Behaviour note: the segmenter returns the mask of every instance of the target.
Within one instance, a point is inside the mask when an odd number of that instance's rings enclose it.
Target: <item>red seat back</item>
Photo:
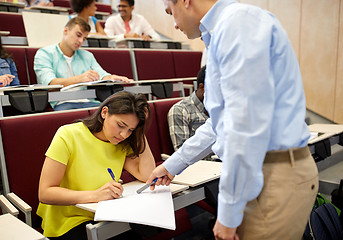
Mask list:
[[[172,53],[169,51],[156,51],[134,50],[136,65],[137,69],[138,79],[141,80],[159,79],[174,78],[176,77],[174,69],[174,63]]]
[[[39,48],[26,48],[26,52],[28,68],[28,72],[31,85],[32,84],[37,84],[37,80],[36,75],[34,71],[34,57],[36,53]]]
[[[25,85],[29,84],[27,69],[26,61],[25,48],[13,47],[6,47],[6,49],[12,56],[17,68],[18,77],[21,85]]]
[[[167,117],[169,109],[176,103],[180,101],[179,99],[175,100],[174,98],[173,100],[157,102],[154,102],[158,127],[161,148],[161,152],[167,154],[171,155],[174,151],[170,136],[168,122]]]
[[[54,6],[59,7],[71,8],[70,5],[70,4],[69,0],[55,0],[53,1],[54,5]]]
[[[133,74],[132,71],[130,54],[128,50],[124,50],[104,49],[87,49],[93,54],[97,61],[103,69],[109,73],[119,75],[125,76],[131,79],[133,78]]]
[[[45,157],[45,153],[49,146],[53,137],[60,126],[70,123],[77,119],[83,118],[88,116],[88,110],[76,110],[78,111],[56,112],[44,114],[35,114],[12,118],[6,118],[0,119],[0,126],[3,144],[10,191],[16,194],[32,207],[32,221],[34,229],[39,227],[39,218],[36,214],[36,210],[38,206],[38,189],[40,174]]]
[[[177,78],[190,77],[196,77],[200,68],[201,62],[202,52],[196,51],[174,51],[173,53],[172,51],[175,68],[175,73]]]
[[[111,5],[107,4],[99,3],[97,1],[96,5],[97,9],[96,11],[101,12],[105,12],[111,14],[112,14],[112,9]]]
[[[146,136],[151,150],[155,159],[156,164],[157,163],[161,161],[161,151],[159,134],[158,129],[156,114],[156,111],[153,103],[149,103],[149,104],[151,108],[151,120],[148,126],[148,128],[146,132]]]
[[[9,36],[26,37],[26,33],[22,16],[20,13],[14,13],[0,12],[0,31],[10,31],[10,32]]]

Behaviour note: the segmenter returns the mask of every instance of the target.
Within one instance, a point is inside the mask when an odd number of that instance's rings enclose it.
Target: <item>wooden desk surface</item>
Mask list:
[[[20,220],[10,214],[3,214],[5,215],[0,215],[0,238],[3,239],[20,240],[24,239],[29,240],[34,240],[47,239],[46,237]]]
[[[309,125],[309,130],[312,132],[317,132],[321,134],[314,138],[310,140],[309,140],[308,144],[313,144],[320,141],[327,139],[333,136],[338,134],[343,133],[343,125],[335,124],[311,124],[313,125]]]
[[[318,132],[331,133],[338,134],[343,132],[343,125],[337,124],[313,124],[308,126],[311,132]]]

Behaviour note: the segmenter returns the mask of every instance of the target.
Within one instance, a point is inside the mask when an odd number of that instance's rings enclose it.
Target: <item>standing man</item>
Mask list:
[[[256,7],[239,3],[235,0],[164,0],[166,12],[174,16],[175,26],[186,34],[188,38],[193,39],[201,36],[207,48],[207,65],[204,103],[210,117],[183,146],[161,165],[154,170],[147,183],[159,176],[156,185],[169,184],[175,175],[213,150],[223,162],[223,166],[219,185],[218,206],[218,217],[213,230],[216,239],[270,240],[275,239],[301,239],[318,189],[318,173],[316,165],[307,147],[307,142],[310,136],[309,131],[304,120],[306,107],[300,71],[297,60],[285,31],[275,17],[271,13]]]
[[[134,0],[121,0],[118,6],[118,10],[119,14],[110,17],[106,20],[105,27],[105,33],[109,36],[113,36],[117,39],[132,38],[140,38],[144,40],[160,40],[160,36],[156,33],[152,27],[145,18],[141,15],[132,13],[134,9]]]
[[[130,81],[127,77],[112,75],[103,70],[94,57],[93,54],[88,51],[79,49],[87,37],[90,30],[90,27],[88,23],[80,17],[75,17],[68,21],[63,32],[63,37],[60,43],[54,45],[39,49],[36,54],[34,60],[34,70],[36,74],[38,83],[45,85],[63,85],[64,87],[69,85],[84,82],[90,82],[100,80],[116,80],[126,82]],[[64,110],[80,108],[96,107],[100,105],[99,101],[92,99],[80,99],[57,102],[52,102],[50,103],[55,110]],[[78,90],[80,89],[74,88],[72,90]]]

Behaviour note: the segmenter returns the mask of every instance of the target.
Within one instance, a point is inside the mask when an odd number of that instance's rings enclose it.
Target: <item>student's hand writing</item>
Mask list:
[[[15,77],[14,75],[8,74],[3,74],[5,75],[1,75],[0,78],[0,87],[4,87],[8,85],[12,82]]]
[[[129,83],[133,80],[131,79],[126,78],[128,77],[122,76],[121,76],[113,74],[114,75],[108,75],[103,78],[105,80],[121,81],[125,83]]]
[[[148,35],[146,35],[142,34],[141,38],[146,41],[151,40],[151,37]]]
[[[121,184],[114,181],[109,181],[111,182],[108,182],[101,187],[99,189],[95,190],[95,201],[93,202],[96,202],[113,199],[119,198],[122,194],[123,190],[123,186]]]
[[[154,191],[155,185],[166,185],[168,186],[171,182],[173,180],[174,176],[169,173],[163,165],[159,165],[159,166],[155,168],[149,178],[146,182],[146,184],[150,184],[155,178],[159,178],[158,179],[155,184],[154,184],[149,188]]]
[[[223,225],[217,220],[213,229],[213,232],[216,240],[239,240],[239,238],[236,232],[236,228],[230,228],[226,227]]]
[[[140,38],[142,37],[138,34],[136,33],[126,33],[128,34],[124,34],[124,38]]]
[[[89,70],[80,75],[80,82],[90,82],[99,80],[100,78],[99,74],[95,71],[93,70]]]

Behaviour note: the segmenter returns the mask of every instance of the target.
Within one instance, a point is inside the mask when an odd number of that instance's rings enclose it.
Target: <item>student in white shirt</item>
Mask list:
[[[141,15],[132,13],[134,9],[134,0],[121,0],[118,6],[118,10],[119,14],[112,16],[108,18],[105,24],[105,33],[109,36],[113,36],[118,39],[131,38],[141,38],[145,40],[159,40],[160,36],[156,33],[152,27],[145,18]]]

